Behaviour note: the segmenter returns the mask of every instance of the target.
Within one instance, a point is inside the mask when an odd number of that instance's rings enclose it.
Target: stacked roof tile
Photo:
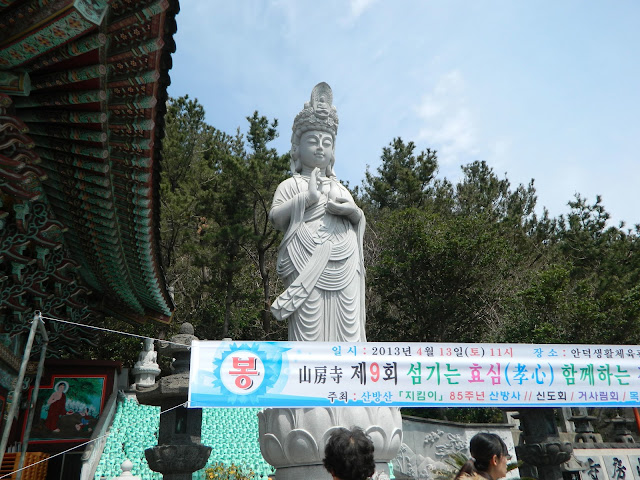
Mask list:
[[[177,0],[0,0],[0,103],[0,321],[6,333],[17,333],[38,308],[46,315],[89,323],[107,315],[137,322],[168,322],[174,306],[165,284],[160,262],[158,193],[160,150],[174,40]]]

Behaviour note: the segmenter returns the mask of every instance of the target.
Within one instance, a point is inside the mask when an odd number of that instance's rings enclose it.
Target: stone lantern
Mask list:
[[[173,358],[171,366],[172,374],[161,378],[151,386],[136,385],[137,400],[142,404],[160,406],[163,413],[160,417],[158,446],[145,450],[145,455],[151,469],[163,474],[164,480],[191,480],[193,472],[204,468],[211,453],[211,447],[200,444],[201,436],[202,409],[184,407],[188,397],[190,358],[190,343],[195,339],[193,326],[187,322],[180,326],[179,334],[172,337],[169,342],[161,342],[158,349],[158,354]]]

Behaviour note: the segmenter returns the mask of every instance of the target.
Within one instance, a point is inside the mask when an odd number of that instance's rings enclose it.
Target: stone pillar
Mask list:
[[[113,480],[141,480],[141,477],[135,476],[130,472],[133,468],[133,463],[129,459],[125,459],[125,460],[121,465],[122,474]]]
[[[577,407],[577,413],[573,413],[569,418],[575,425],[575,434],[574,443],[597,443],[598,441],[594,428],[591,422],[597,419],[595,418],[597,417],[588,415],[586,407]]]
[[[560,441],[553,408],[524,408],[519,410],[517,417],[520,421],[522,433],[521,438],[521,444],[515,447],[518,459],[524,461],[525,465],[519,467],[521,475],[533,477],[542,480],[564,480],[560,465],[570,460],[573,450],[571,443]],[[535,472],[531,467],[536,467],[537,476]]]

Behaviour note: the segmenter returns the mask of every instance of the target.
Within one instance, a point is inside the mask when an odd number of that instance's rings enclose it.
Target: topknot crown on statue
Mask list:
[[[339,124],[336,107],[332,105],[333,95],[330,87],[326,82],[321,82],[315,86],[312,91],[310,101],[305,103],[303,110],[297,115],[293,123],[292,130],[292,143],[298,143],[297,141],[304,132],[311,130],[320,130],[331,134],[335,137],[337,134],[338,122]]]

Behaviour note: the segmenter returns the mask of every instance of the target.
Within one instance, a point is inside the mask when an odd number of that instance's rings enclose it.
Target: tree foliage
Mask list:
[[[161,196],[163,201],[162,220],[162,247],[169,283],[174,289],[177,306],[175,317],[178,322],[188,321],[198,326],[198,334],[207,338],[265,338],[282,333],[279,329],[272,333],[269,308],[273,293],[273,273],[274,253],[279,237],[268,221],[268,214],[275,187],[286,177],[289,166],[288,155],[280,155],[268,145],[277,137],[277,120],[271,121],[255,112],[247,119],[249,126],[246,139],[239,129],[232,137],[205,123],[204,110],[197,101],[182,97],[170,101],[167,116]]]
[[[437,153],[431,149],[416,155],[414,145],[398,138],[383,149],[377,175],[367,172],[359,200],[368,214],[367,264],[368,268],[368,332],[371,340],[469,341],[560,343],[637,343],[640,337],[638,226],[631,230],[607,225],[609,217],[599,196],[592,205],[579,195],[569,202],[569,212],[552,220],[545,209],[540,216],[536,215],[536,194],[533,182],[513,188],[507,178],[499,178],[485,161],[476,161],[462,167],[463,177],[456,185],[437,177]]]

